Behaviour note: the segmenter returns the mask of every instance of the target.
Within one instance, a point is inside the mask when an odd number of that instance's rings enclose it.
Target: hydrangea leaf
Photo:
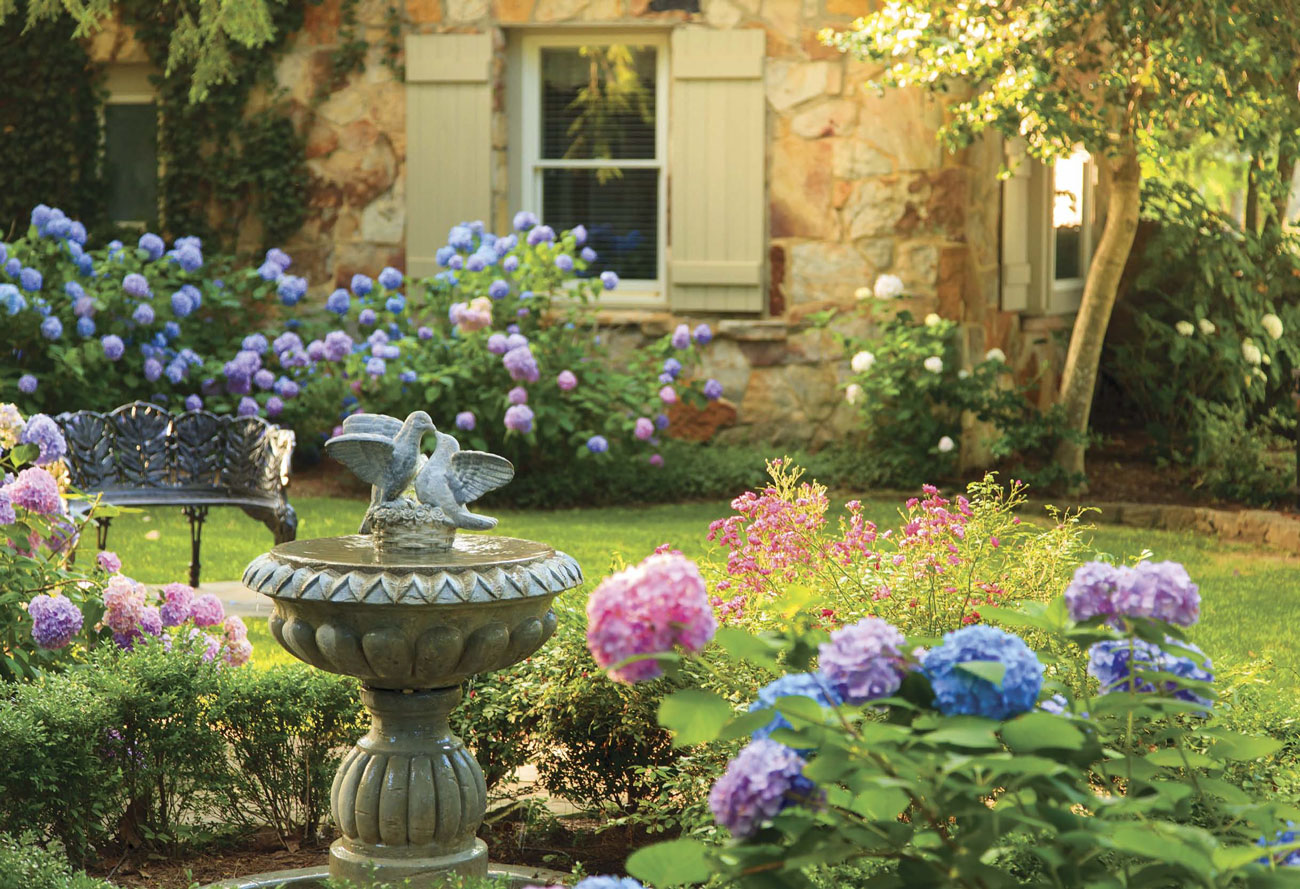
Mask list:
[[[1229,760],[1250,760],[1272,755],[1284,746],[1282,741],[1272,738],[1251,736],[1234,732],[1221,731],[1216,733],[1217,742],[1212,749],[1217,756]]]
[[[739,628],[723,626],[718,628],[714,639],[728,654],[779,673],[784,671],[778,668],[776,657],[780,647],[770,640],[751,634]]]
[[[1083,747],[1085,740],[1083,733],[1065,718],[1045,713],[1030,712],[1008,722],[1001,728],[1002,739],[1011,750],[1017,752],[1033,752],[1044,749],[1056,749],[1077,750]]]
[[[969,661],[956,664],[957,669],[987,681],[1000,688],[1006,673],[1006,665],[999,661]]]
[[[925,735],[925,741],[936,744],[946,744],[960,747],[981,748],[998,747],[999,743],[995,733],[998,723],[979,717],[952,717],[944,720],[939,728]]]
[[[687,688],[676,692],[662,701],[658,709],[658,719],[661,725],[673,732],[673,745],[678,747],[704,743],[717,739],[722,728],[733,716],[733,706],[718,695],[702,689]]]
[[[708,859],[708,847],[700,841],[683,838],[653,845],[640,849],[628,857],[626,864],[628,873],[647,884],[665,888],[706,882],[713,874]]]

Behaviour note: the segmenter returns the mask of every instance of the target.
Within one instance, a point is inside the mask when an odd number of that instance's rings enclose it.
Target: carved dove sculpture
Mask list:
[[[433,455],[422,463],[418,470],[414,484],[416,494],[421,503],[436,505],[453,525],[459,528],[474,530],[488,530],[496,526],[497,519],[472,513],[464,505],[505,484],[513,478],[514,467],[506,458],[480,451],[462,451],[457,440],[450,435],[435,431],[437,444]]]
[[[404,422],[388,416],[365,413],[354,414],[344,419],[341,434],[330,439],[325,444],[326,452],[341,462],[361,480],[372,485],[371,502],[359,530],[362,535],[370,530],[372,513],[379,505],[399,499],[411,484],[421,460],[421,441],[426,433],[436,429],[427,412],[417,411],[410,414]]]

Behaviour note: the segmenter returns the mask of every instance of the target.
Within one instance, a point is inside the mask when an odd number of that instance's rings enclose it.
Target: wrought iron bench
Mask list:
[[[285,496],[295,438],[293,431],[278,428],[258,417],[221,416],[202,410],[173,414],[154,404],[135,402],[105,413],[84,410],[57,416],[68,443],[67,461],[72,483],[83,492],[101,494],[105,503],[127,507],[180,506],[189,521],[191,541],[190,585],[199,585],[202,524],[212,506],[234,506],[266,524],[278,543],[296,539],[297,515]],[[110,519],[95,519],[98,548],[106,548]]]

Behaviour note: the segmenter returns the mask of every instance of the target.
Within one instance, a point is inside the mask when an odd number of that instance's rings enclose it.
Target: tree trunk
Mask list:
[[[1296,159],[1284,148],[1280,150],[1277,167],[1278,191],[1274,199],[1274,218],[1279,230],[1286,226],[1287,220],[1287,214],[1295,168]]]
[[[1252,158],[1247,170],[1247,187],[1244,202],[1244,214],[1243,231],[1252,234],[1259,234],[1259,217],[1260,201],[1259,197],[1260,159],[1257,155]]]
[[[1061,440],[1056,449],[1056,462],[1070,474],[1081,477],[1085,470],[1083,437],[1088,432],[1090,412],[1104,339],[1116,299],[1121,278],[1133,245],[1139,220],[1141,174],[1135,146],[1129,146],[1118,159],[1097,158],[1110,171],[1107,215],[1101,239],[1088,270],[1079,310],[1074,324],[1062,378],[1059,401],[1065,412],[1068,429],[1078,434],[1080,442]]]

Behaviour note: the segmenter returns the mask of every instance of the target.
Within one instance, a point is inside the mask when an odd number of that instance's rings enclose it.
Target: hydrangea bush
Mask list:
[[[437,257],[443,271],[419,281],[390,266],[373,277],[359,274],[312,306],[305,278],[294,273],[292,257],[277,247],[254,268],[241,267],[230,257],[206,257],[197,238],[179,237],[169,246],[157,234],[145,233],[134,246],[116,242],[92,250],[83,227],[57,209],[40,205],[33,211],[29,230],[11,244],[0,243],[0,315],[9,322],[11,349],[0,378],[26,406],[108,408],[137,397],[172,407],[265,416],[297,428],[301,445],[318,446],[348,414],[361,410],[397,414],[423,408],[473,446],[506,453],[522,464],[652,451],[668,426],[668,410],[680,401],[698,405],[724,394],[717,380],[689,380],[689,369],[712,335],[707,326],[678,329],[618,368],[608,359],[595,325],[594,300],[619,285],[616,272],[589,273],[596,259],[581,225],[559,234],[526,211],[516,215],[512,233],[496,237],[478,221],[455,226]]]
[[[914,485],[928,478],[956,476],[963,442],[964,420],[972,417],[986,425],[980,434],[988,434],[987,447],[994,457],[1012,462],[1020,473],[1042,482],[1057,480],[1042,458],[1065,432],[1058,410],[1036,411],[1026,393],[1037,381],[1022,385],[1013,378],[1005,353],[996,348],[968,359],[964,354],[960,324],[929,312],[919,324],[909,310],[896,310],[894,301],[906,294],[900,279],[886,274],[870,289],[859,289],[858,311],[872,322],[873,334],[864,338],[842,338],[851,373],[844,387],[844,399],[860,411],[866,436],[864,443],[881,482]]]
[[[104,643],[126,650],[151,641],[170,647],[178,637],[201,652],[201,657],[237,667],[249,661],[252,651],[243,622],[236,616],[226,617],[220,600],[213,594],[197,595],[192,588],[174,582],[155,594],[122,572],[123,565],[113,552],[101,551],[89,563],[73,561],[74,548],[86,526],[97,517],[112,517],[114,510],[95,501],[79,516],[69,508],[69,499],[79,495],[69,489],[64,456],[68,448],[58,425],[40,413],[25,419],[13,404],[0,404],[0,559],[0,642],[5,656],[0,662],[0,680],[30,679],[46,671],[85,661],[93,648]]]
[[[1051,654],[1040,656],[1018,635],[1003,627],[975,625],[952,630],[937,640],[909,639],[881,618],[869,617],[831,633],[792,620],[759,635],[729,626],[713,631],[724,661],[786,673],[738,713],[729,698],[696,688],[680,691],[661,705],[660,720],[684,746],[750,737],[713,784],[708,801],[718,829],[715,839],[684,837],[637,851],[626,864],[632,876],[659,887],[716,883],[744,887],[807,887],[810,868],[868,863],[882,886],[954,887],[1123,885],[1132,887],[1300,885],[1293,823],[1300,811],[1293,801],[1253,798],[1225,778],[1232,763],[1268,757],[1281,743],[1230,731],[1216,720],[1211,664],[1183,635],[1199,616],[1199,591],[1180,567],[1168,563],[1121,569],[1097,563],[1080,568],[1064,597],[991,612],[1005,627],[1030,628],[1051,640]],[[706,616],[686,625],[665,601],[659,615],[695,642],[655,653],[633,631],[612,673],[650,658],[671,673],[714,626]],[[599,640],[618,632],[618,607],[608,602],[591,631]],[[602,595],[645,602],[629,575]],[[1061,672],[1078,671],[1078,683],[1060,681]]]

